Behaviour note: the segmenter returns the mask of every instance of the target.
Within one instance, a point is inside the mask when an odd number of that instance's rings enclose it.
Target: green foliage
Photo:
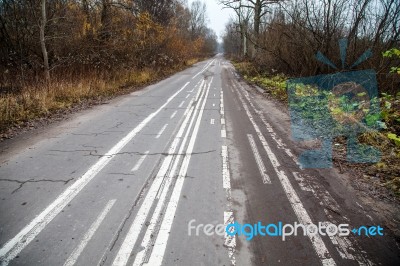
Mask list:
[[[392,48],[382,53],[383,57],[388,58],[395,58],[400,59],[400,50],[396,48]],[[396,73],[400,75],[400,66],[394,66],[393,68],[392,66],[390,72],[392,73]]]
[[[388,133],[387,135],[390,140],[393,140],[396,145],[400,147],[400,137],[393,133]]]
[[[270,94],[274,97],[278,99],[283,101],[287,101],[287,97],[286,86],[287,77],[281,74],[272,76],[260,74],[253,65],[252,63],[246,62],[242,62],[238,63],[234,63],[234,65],[239,72],[243,75],[244,79],[263,88],[266,92]]]
[[[384,52],[383,53],[383,57],[389,57],[387,58],[396,57],[400,58],[400,50],[396,48],[393,48]]]
[[[388,126],[388,127],[392,129],[392,131],[399,132],[400,130],[400,93],[399,93],[395,96],[389,94],[383,93],[380,99],[381,107],[381,115],[382,119]]]
[[[371,127],[377,124],[378,121],[380,121],[381,115],[380,113],[375,113],[373,114],[367,114],[365,119],[366,121],[367,126]]]

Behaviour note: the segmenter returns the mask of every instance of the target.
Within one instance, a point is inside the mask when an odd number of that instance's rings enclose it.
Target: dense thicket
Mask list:
[[[400,82],[397,75],[389,74],[391,65],[399,65],[398,59],[389,59],[382,56],[383,52],[391,48],[400,47],[400,0],[285,0],[219,0],[222,4],[235,10],[236,16],[226,27],[224,42],[225,52],[235,58],[248,60],[254,63],[257,71],[271,74],[277,72],[284,73],[290,76],[306,76],[337,71],[317,61],[315,55],[319,51],[342,69],[338,44],[338,39],[347,38],[349,43],[345,66],[347,70],[368,48],[372,49],[373,57],[362,63],[358,68],[371,68],[377,71],[381,91],[394,93],[399,91]]]
[[[216,36],[206,25],[205,6],[199,2],[195,2],[189,7],[177,0],[21,0],[2,0],[0,4],[0,71],[0,83],[2,90],[15,90],[24,87],[26,83],[47,81],[57,79],[78,79],[89,75],[110,76],[123,70],[131,69],[154,68],[165,68],[182,64],[193,58],[211,55],[216,48]]]

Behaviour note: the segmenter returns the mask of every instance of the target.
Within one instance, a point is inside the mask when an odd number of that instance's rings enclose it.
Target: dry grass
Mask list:
[[[131,91],[135,88],[157,81],[182,69],[185,66],[177,66],[167,69],[159,70],[147,68],[146,69],[125,71],[106,75],[90,74],[77,78],[68,78],[69,74],[55,76],[49,84],[39,83],[30,83],[22,87],[20,91],[13,93],[0,94],[0,133],[4,132],[10,128],[41,117],[45,117],[52,113],[62,109],[67,109],[84,101],[100,99],[122,94],[127,91]],[[197,59],[194,59],[184,65],[189,66],[197,62]]]
[[[87,79],[76,81],[62,82],[54,81],[46,85],[37,84],[24,87],[21,91],[15,94],[4,94],[0,96],[0,125],[2,131],[11,126],[16,125],[47,114],[59,109],[72,107],[71,106],[85,99],[113,93],[116,89],[113,85],[108,83],[103,80],[87,78]]]
[[[189,66],[190,66],[200,61],[200,59],[198,58],[195,58],[187,60],[185,64]]]

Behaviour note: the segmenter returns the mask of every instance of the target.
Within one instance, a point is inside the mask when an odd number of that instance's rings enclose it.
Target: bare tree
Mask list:
[[[243,52],[243,56],[246,57],[248,56],[248,42],[249,34],[248,34],[250,29],[249,24],[253,16],[254,12],[254,10],[248,6],[244,4],[242,0],[236,1],[229,1],[223,0],[219,2],[224,5],[227,8],[231,8],[236,14],[236,16],[237,22],[235,22],[236,26],[237,26],[240,33],[241,41],[241,45],[240,43]]]
[[[47,22],[46,9],[46,0],[41,0],[41,16],[39,28],[40,28],[40,41],[42,54],[43,58],[43,62],[45,78],[46,82],[50,82],[50,69],[49,65],[48,54],[46,45],[45,32]]]
[[[206,11],[207,13],[207,8],[205,3],[197,0],[191,3],[190,10],[191,15],[190,20],[190,29],[192,38],[194,39],[203,34],[206,27],[207,18]]]
[[[220,3],[229,8],[232,8],[236,13],[239,19],[239,22],[243,21],[244,22],[243,26],[247,28],[247,16],[243,16],[243,10],[249,16],[249,9],[252,14],[253,29],[253,36],[251,39],[246,29],[244,40],[245,42],[248,38],[252,42],[255,47],[255,52],[254,56],[256,55],[259,47],[259,38],[262,19],[266,14],[271,12],[270,8],[269,10],[270,5],[278,3],[282,1],[278,0],[219,0]]]
[[[176,2],[173,0],[135,0],[137,1],[133,1],[136,5],[137,9],[141,12],[148,12],[155,21],[160,23],[167,24],[174,15],[174,9],[176,6]]]

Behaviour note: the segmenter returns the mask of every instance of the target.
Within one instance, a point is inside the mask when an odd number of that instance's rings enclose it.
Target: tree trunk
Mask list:
[[[44,72],[46,82],[50,82],[50,72],[48,58],[48,54],[45,41],[45,29],[47,21],[46,12],[46,0],[41,0],[41,13],[40,32],[40,41],[43,58]]]
[[[261,16],[262,10],[262,5],[261,0],[257,0],[254,7],[254,29],[255,41],[258,42],[258,39],[260,31]]]
[[[110,1],[108,0],[101,0],[102,4],[101,21],[102,26],[101,27],[100,34],[100,38],[104,40],[108,40],[111,36],[110,28],[111,22],[111,8]]]
[[[253,57],[257,57],[258,53],[259,38],[260,32],[260,28],[262,12],[262,1],[260,0],[256,0],[254,7],[254,43],[256,44],[254,48]]]
[[[247,40],[246,31],[244,34],[243,45],[243,49],[244,57],[247,58]]]

